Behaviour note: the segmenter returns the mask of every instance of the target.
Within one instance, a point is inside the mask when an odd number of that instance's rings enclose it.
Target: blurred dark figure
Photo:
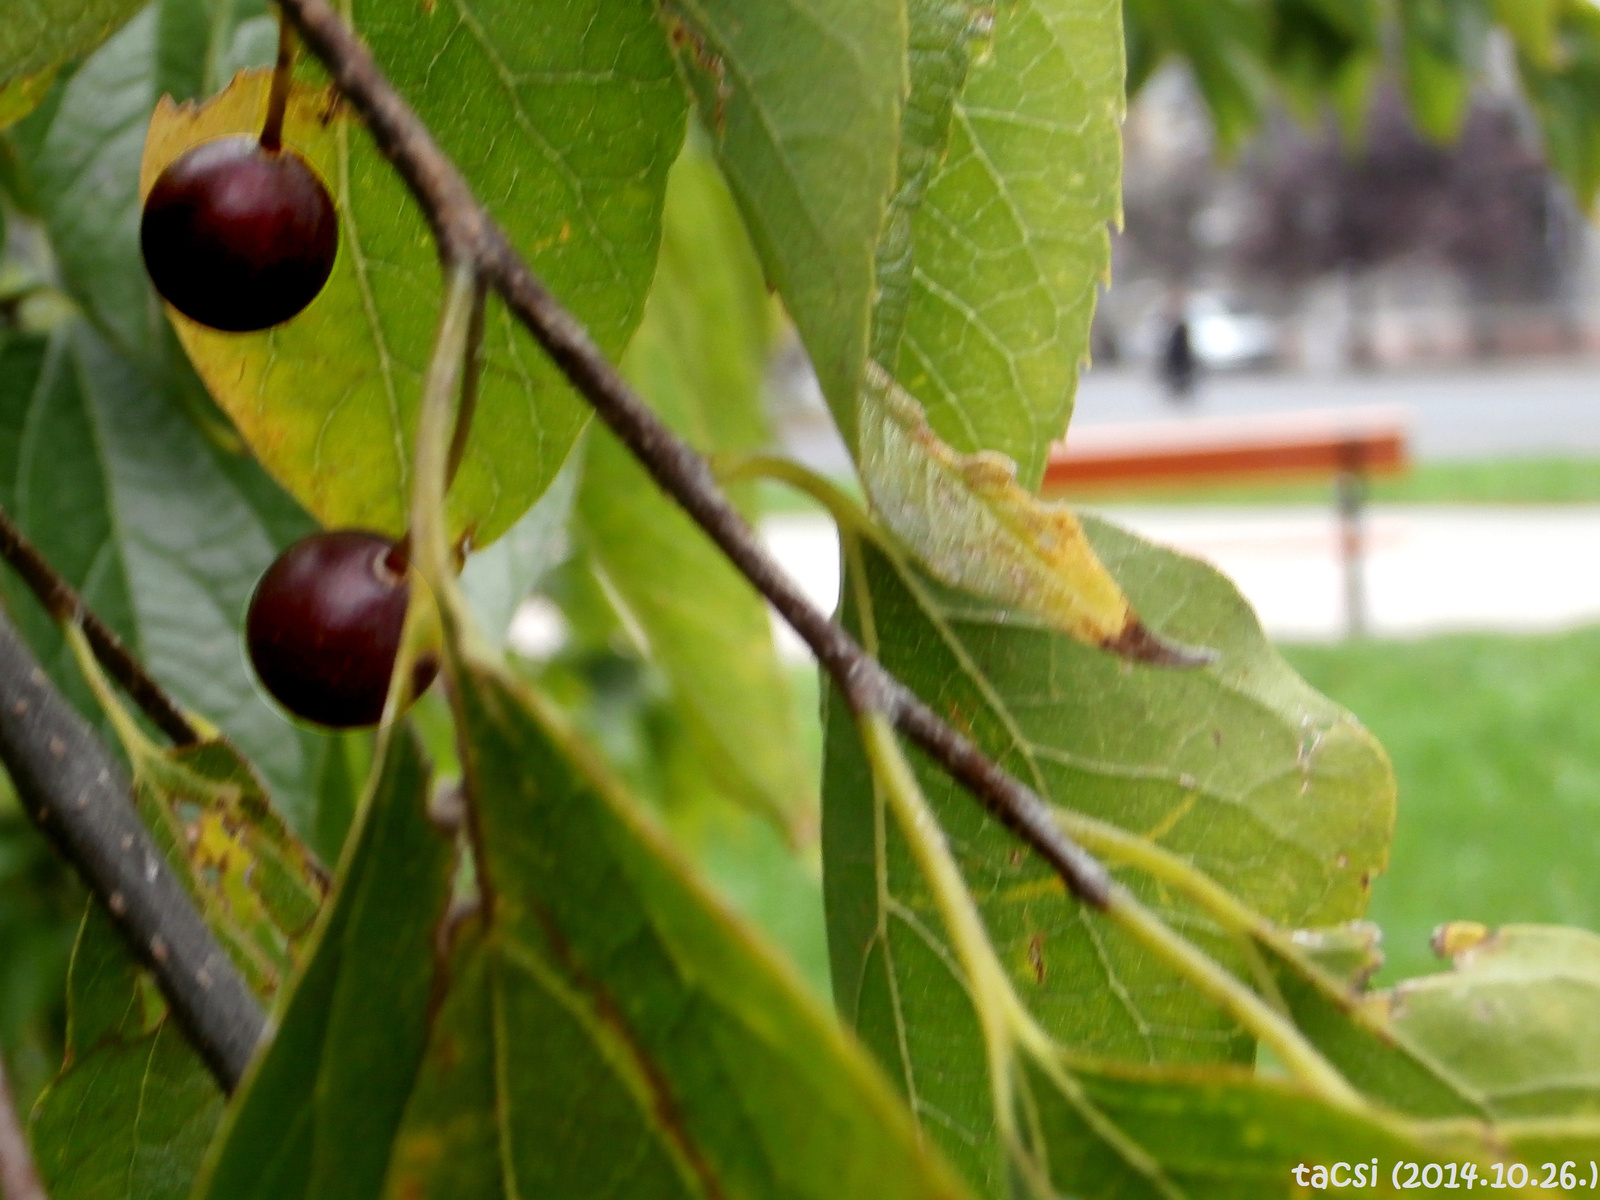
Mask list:
[[[1193,349],[1187,317],[1180,312],[1173,320],[1162,349],[1159,366],[1160,373],[1169,401],[1178,405],[1188,404],[1193,399],[1197,381],[1199,363]]]

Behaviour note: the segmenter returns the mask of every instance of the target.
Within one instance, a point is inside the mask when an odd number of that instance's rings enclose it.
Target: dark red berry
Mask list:
[[[146,267],[157,290],[176,309],[201,324],[229,332],[257,331],[281,323],[303,310],[320,293],[332,270],[338,246],[338,214],[326,187],[306,160],[292,149],[266,150],[254,136],[237,136],[206,142],[186,152],[161,173],[146,199],[141,226],[141,244]]]
[[[394,542],[373,533],[348,530],[319,533],[290,546],[263,575],[251,600],[246,620],[246,640],[250,659],[264,687],[291,713],[317,724],[341,728],[371,725],[380,720],[404,627],[410,588]],[[419,659],[413,678],[414,694],[421,694],[436,675],[436,659]]]

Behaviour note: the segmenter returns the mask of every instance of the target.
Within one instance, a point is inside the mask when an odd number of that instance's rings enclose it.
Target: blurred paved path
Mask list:
[[[1419,460],[1478,459],[1502,456],[1600,456],[1600,361],[1556,360],[1535,364],[1487,364],[1470,369],[1331,374],[1228,373],[1207,375],[1194,402],[1181,409],[1167,402],[1150,372],[1142,368],[1098,368],[1083,376],[1073,420],[1074,426],[1198,416],[1228,415],[1395,404],[1410,410],[1411,453]],[[850,460],[809,377],[797,384],[810,400],[784,417],[780,436],[788,453],[827,473],[848,473]]]
[[[1538,364],[1486,364],[1468,369],[1322,375],[1294,374],[1214,374],[1205,378],[1193,405],[1180,409],[1167,402],[1148,370],[1106,367],[1088,372],[1081,383],[1073,424],[1093,424],[1171,418],[1190,411],[1196,415],[1227,415],[1369,405],[1402,405],[1412,410],[1412,450],[1418,459],[1482,458],[1503,455],[1583,455],[1600,453],[1600,362],[1556,361]]]
[[[1378,506],[1368,512],[1367,600],[1371,634],[1380,637],[1410,637],[1449,631],[1545,632],[1600,621],[1600,506],[1502,507]],[[1103,514],[1146,537],[1209,560],[1231,577],[1256,610],[1270,636],[1280,640],[1319,641],[1341,638],[1344,626],[1342,578],[1337,557],[1337,531],[1331,507],[1198,509],[1116,508]],[[770,518],[762,527],[769,545],[817,603],[831,610],[838,592],[837,546],[831,523],[817,516]],[[787,656],[804,657],[801,645],[785,627],[779,634]]]

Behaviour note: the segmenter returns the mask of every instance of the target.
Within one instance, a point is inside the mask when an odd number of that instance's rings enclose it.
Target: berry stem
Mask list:
[[[448,453],[444,488],[447,495],[455,479],[466,450],[475,413],[482,365],[481,353],[484,328],[487,291],[480,279],[477,283],[467,338],[460,389],[460,398],[455,421],[455,427]]]
[[[451,458],[469,414],[461,411],[456,399],[464,406],[473,327],[478,322],[483,294],[481,281],[472,265],[465,263],[446,267],[450,279],[424,389],[414,460],[410,541],[413,562],[435,594],[443,612],[448,609],[446,592],[456,586],[445,507]]]
[[[260,137],[260,147],[270,152],[280,151],[282,144],[282,132],[291,88],[295,45],[294,27],[285,10],[280,9],[278,51],[271,83],[267,112]]]

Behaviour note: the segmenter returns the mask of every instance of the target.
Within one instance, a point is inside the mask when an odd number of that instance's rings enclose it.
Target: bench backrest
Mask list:
[[[1078,490],[1146,484],[1221,481],[1255,477],[1331,477],[1348,473],[1367,475],[1399,473],[1407,467],[1407,411],[1396,407],[1362,407],[1242,416],[1178,418],[1136,423],[1074,426],[1065,441],[1053,448],[1045,474],[1044,491]]]

